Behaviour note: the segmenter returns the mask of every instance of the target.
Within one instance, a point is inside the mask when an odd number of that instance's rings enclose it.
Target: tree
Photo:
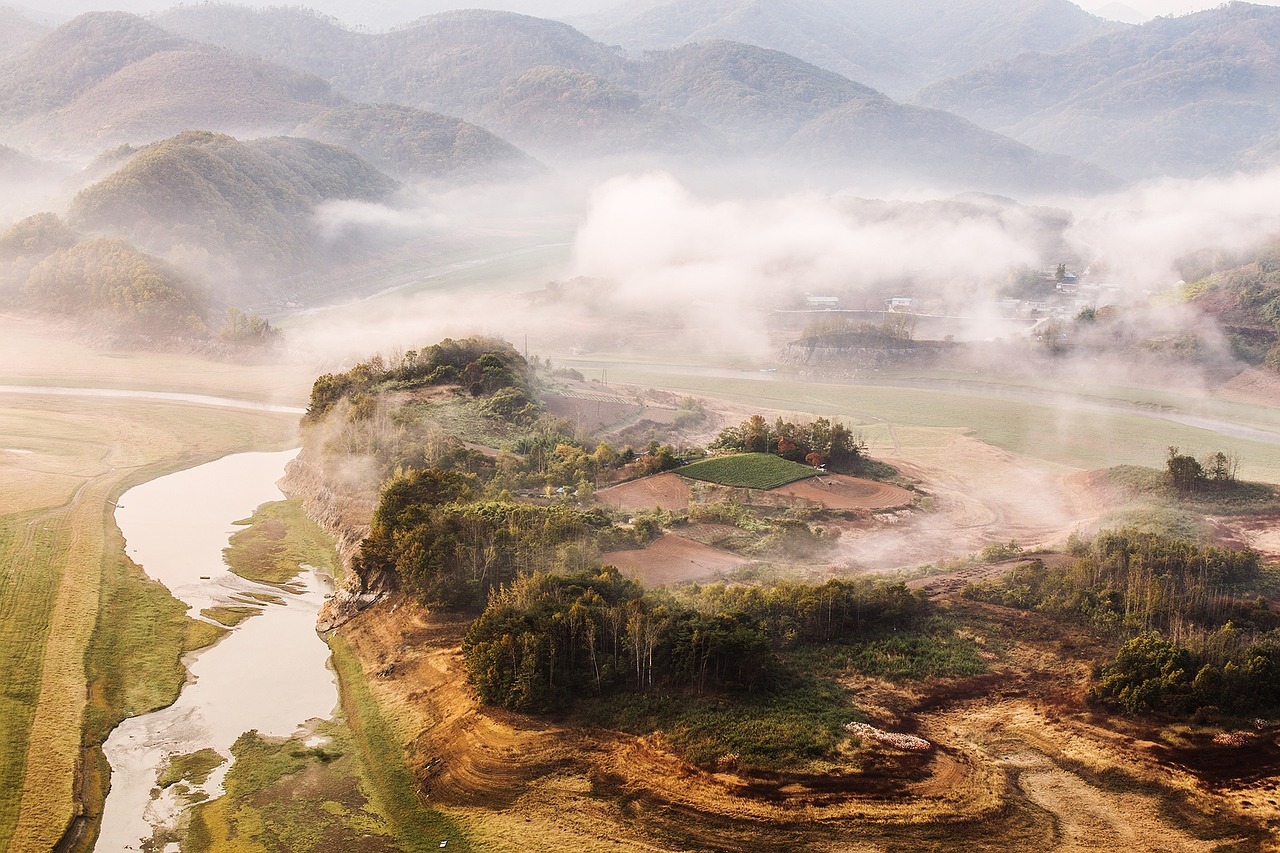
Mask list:
[[[743,437],[746,452],[767,453],[770,449],[770,433],[768,425],[764,418],[758,414],[751,417],[745,426]]]
[[[1055,278],[1059,283],[1065,280],[1067,273],[1065,263],[1059,263],[1055,272]]]
[[[1167,454],[1166,466],[1168,475],[1173,486],[1181,492],[1188,493],[1196,490],[1206,479],[1204,468],[1194,457],[1187,455],[1181,455],[1177,446],[1169,446]]]

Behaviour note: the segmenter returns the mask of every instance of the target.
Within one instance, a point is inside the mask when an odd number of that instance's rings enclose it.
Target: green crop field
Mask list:
[[[682,467],[678,473],[685,477],[729,486],[768,490],[814,476],[818,472],[813,468],[786,460],[774,455],[765,453],[756,453],[710,458]]]

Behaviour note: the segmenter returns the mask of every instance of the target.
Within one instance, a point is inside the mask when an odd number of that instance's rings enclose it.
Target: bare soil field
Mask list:
[[[772,491],[813,501],[831,509],[886,509],[911,505],[917,496],[910,491],[894,485],[841,474],[831,474],[807,479],[783,486]]]
[[[688,481],[671,472],[665,472],[603,489],[596,492],[595,497],[602,502],[626,511],[639,511],[657,508],[673,512],[682,512],[688,509],[691,492]]]
[[[1229,517],[1216,517],[1208,519],[1214,528],[1215,538],[1226,547],[1251,548],[1259,552],[1266,561],[1280,560],[1280,516],[1268,515],[1263,516]]]
[[[750,562],[747,558],[668,532],[643,549],[611,552],[602,555],[604,562],[618,567],[624,574],[650,587],[679,583],[710,578]]]
[[[977,552],[990,543],[1014,541],[1027,548],[1064,541],[1072,531],[1087,529],[1114,507],[1107,494],[1093,487],[1085,472],[1016,455],[957,432],[943,433],[940,442],[935,431],[934,442],[901,447],[898,455],[882,457],[909,478],[920,483],[926,498],[921,509],[879,516],[880,526],[871,529],[846,531],[841,539],[841,560],[849,571],[876,571],[907,568]]]

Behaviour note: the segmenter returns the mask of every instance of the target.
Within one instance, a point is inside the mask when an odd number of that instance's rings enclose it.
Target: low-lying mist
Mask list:
[[[1123,380],[1135,347],[1147,337],[1174,342],[1184,333],[1196,336],[1195,348],[1216,364],[1231,361],[1231,349],[1209,319],[1177,297],[1177,287],[1189,268],[1205,275],[1216,264],[1238,263],[1280,230],[1280,173],[1280,169],[1257,175],[1150,183],[1104,197],[1038,200],[1033,204],[979,194],[867,199],[850,192],[814,190],[764,192],[753,179],[750,191],[735,193],[721,180],[697,185],[659,170],[594,180],[554,174],[521,184],[423,193],[401,206],[346,202],[326,203],[317,214],[324,233],[393,232],[404,242],[470,239],[478,275],[461,284],[422,285],[289,322],[294,350],[323,361],[358,358],[372,350],[414,347],[443,335],[498,334],[552,356],[605,351],[769,360],[806,325],[843,317],[849,323],[881,323],[889,297],[912,298],[908,313],[920,315],[916,338],[1034,343],[1057,358],[1060,375],[1086,372]],[[1109,324],[1076,333],[1089,354],[1077,365],[1055,352],[1050,310],[1064,328],[1081,307],[1106,308]],[[569,243],[563,254],[532,256],[527,271],[504,269],[502,283],[484,282],[485,245],[509,247]],[[1008,352],[987,348],[967,361],[975,370],[1008,368]],[[1081,286],[1064,299],[1051,278],[1060,263]],[[1056,298],[1054,307],[1028,315],[1025,305]],[[1158,363],[1167,356],[1158,346],[1136,360]]]

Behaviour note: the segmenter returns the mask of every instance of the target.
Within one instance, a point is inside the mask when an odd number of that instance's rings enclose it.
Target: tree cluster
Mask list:
[[[1126,529],[1099,533],[1070,564],[1053,569],[1036,560],[1015,568],[1000,584],[969,587],[965,593],[972,597],[1084,621],[1105,630],[1125,633],[1155,629],[1182,632],[1198,627],[1211,630],[1230,618],[1253,625],[1261,617],[1269,627],[1271,616],[1257,613],[1252,602],[1241,600],[1234,593],[1240,584],[1257,577],[1261,559],[1255,551],[1201,546],[1168,536]]]
[[[1260,635],[1238,629],[1229,622],[1218,631],[1183,645],[1158,632],[1145,632],[1125,642],[1114,658],[1098,668],[1097,678],[1089,693],[1090,698],[1132,714],[1159,712],[1183,715],[1210,708],[1237,714],[1255,715],[1280,709],[1280,632],[1273,631]]]
[[[1166,470],[1170,484],[1180,492],[1185,494],[1212,489],[1222,489],[1236,483],[1239,461],[1234,455],[1228,455],[1218,451],[1201,461],[1189,455],[1180,454],[1177,446],[1170,446],[1167,451],[1166,462]]]
[[[760,415],[753,415],[738,425],[724,428],[709,446],[712,450],[746,453],[772,453],[792,461],[818,466],[829,465],[838,470],[849,469],[865,456],[866,444],[841,423],[822,418],[806,424],[787,423],[780,416],[772,426]]]
[[[508,343],[497,339],[474,337],[459,340],[449,339],[421,350],[410,350],[392,361],[378,355],[342,374],[324,374],[314,382],[306,417],[316,421],[332,408],[338,400],[362,394],[375,395],[384,391],[439,385],[460,385],[476,397],[487,396],[486,405],[490,414],[504,420],[519,422],[531,420],[539,412],[531,388],[533,374],[524,358]]]
[[[500,499],[479,499],[479,483],[474,476],[455,471],[428,469],[405,473],[387,482],[369,532],[352,566],[364,581],[380,576],[392,578],[428,605],[453,610],[480,609],[492,590],[521,576],[543,571],[582,569],[594,562],[596,534],[613,526],[609,519],[599,510],[583,510],[565,503],[543,505]]]
[[[1034,560],[1013,570],[1000,584],[967,588],[967,596],[1081,621],[1125,639],[1115,657],[1096,668],[1090,698],[1130,713],[1164,712],[1183,715],[1205,707],[1250,714],[1280,707],[1280,620],[1263,599],[1242,594],[1243,585],[1257,578],[1261,562],[1258,553],[1195,545],[1172,537],[1125,530],[1100,533],[1091,543],[1077,543],[1077,559],[1056,570]]]
[[[608,567],[596,574],[523,576],[495,592],[468,632],[463,648],[469,678],[483,701],[516,710],[545,712],[566,706],[577,696],[597,695],[614,690],[645,692],[658,688],[691,691],[766,690],[775,684],[782,668],[776,652],[808,644],[848,641],[913,624],[927,612],[927,601],[899,584],[831,581],[824,585],[782,584],[761,588],[699,587],[681,594],[647,591]]]

